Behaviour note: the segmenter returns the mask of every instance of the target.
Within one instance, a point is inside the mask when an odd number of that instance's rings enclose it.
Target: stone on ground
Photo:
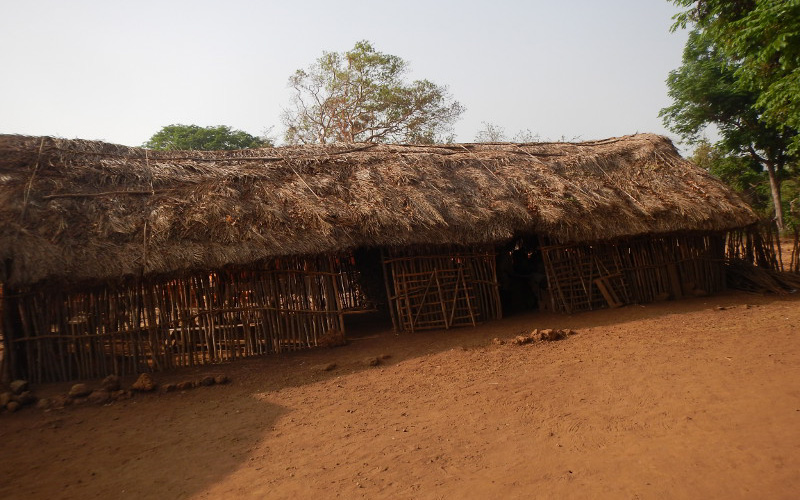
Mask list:
[[[92,389],[88,387],[88,385],[82,383],[78,383],[73,385],[69,391],[68,396],[72,398],[80,398],[88,396],[92,391]]]
[[[156,386],[155,382],[152,377],[149,373],[142,373],[134,383],[131,388],[136,391],[143,392],[149,392],[154,390]]]
[[[87,399],[89,403],[96,404],[104,404],[109,402],[112,400],[111,395],[108,391],[104,390],[96,390],[89,394]]]
[[[113,375],[113,374],[106,377],[102,380],[101,385],[102,389],[109,392],[120,390],[121,386],[120,379],[117,375]]]
[[[18,395],[27,390],[29,385],[28,381],[22,380],[15,380],[10,383],[9,388],[13,394]]]

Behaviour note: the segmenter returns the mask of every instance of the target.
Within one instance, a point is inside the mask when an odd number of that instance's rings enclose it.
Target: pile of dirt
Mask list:
[[[549,342],[562,340],[578,332],[568,329],[535,329],[526,334],[521,334],[516,336],[511,340],[511,344],[516,345],[524,345],[539,342]],[[492,339],[492,343],[496,345],[502,345],[507,344],[505,340],[498,338]]]

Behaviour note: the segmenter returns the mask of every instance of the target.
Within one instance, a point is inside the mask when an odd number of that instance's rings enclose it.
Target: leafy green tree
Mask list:
[[[728,185],[741,194],[746,201],[760,212],[768,213],[772,211],[772,206],[770,202],[770,190],[768,178],[760,163],[748,156],[733,155],[728,151],[713,144],[704,137],[697,142],[695,150],[690,158],[692,162],[719,178]]]
[[[157,150],[230,150],[273,146],[272,141],[266,138],[255,137],[243,131],[235,130],[223,125],[217,126],[202,127],[195,125],[172,124],[164,127],[143,144],[145,148]]]
[[[741,61],[722,48],[712,31],[703,28],[699,22],[691,21],[696,23],[690,32],[684,52],[681,67],[671,72],[667,80],[669,93],[674,103],[660,112],[666,126],[690,142],[697,142],[702,132],[710,125],[716,126],[722,139],[714,146],[725,154],[740,157],[746,157],[749,161],[735,162],[728,165],[752,166],[755,161],[767,172],[776,223],[783,230],[784,222],[780,183],[787,170],[792,168],[798,159],[792,148],[792,142],[798,133],[791,127],[768,120],[763,109],[759,104],[761,93],[741,71]],[[688,14],[680,18],[675,27],[684,25],[695,18]],[[680,4],[687,4],[682,0],[674,0]]]
[[[677,5],[688,9],[677,16],[675,28],[693,25],[711,39],[717,48],[731,61],[736,63],[735,74],[745,87],[756,93],[755,107],[763,113],[762,119],[771,126],[778,128],[786,127],[800,131],[800,2],[796,0],[672,0]],[[794,151],[800,150],[800,136],[794,135],[791,146]]]
[[[288,81],[294,92],[292,107],[284,111],[283,121],[287,128],[285,138],[287,143],[376,142],[406,142],[429,143],[442,141],[450,133],[453,124],[465,109],[450,97],[446,89],[427,80],[405,81],[404,76],[408,68],[408,63],[399,57],[379,52],[367,41],[356,42],[353,49],[344,53],[326,52],[306,70],[298,70]]]

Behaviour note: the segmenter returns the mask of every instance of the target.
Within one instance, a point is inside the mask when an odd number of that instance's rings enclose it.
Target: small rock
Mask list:
[[[225,375],[218,375],[214,377],[214,379],[216,384],[220,384],[220,385],[229,383],[230,381],[229,377]]]
[[[380,363],[380,359],[376,357],[365,358],[364,363],[370,366],[376,366]]]
[[[391,358],[391,355],[389,354],[382,354],[380,357],[381,360],[386,360]]]
[[[94,390],[87,398],[87,402],[94,404],[106,404],[112,400],[111,396],[109,392],[105,390]]]
[[[51,403],[51,407],[54,408],[59,409],[69,405],[72,401],[68,396],[62,395],[57,395],[52,398]]]
[[[567,337],[563,330],[544,330],[541,332],[542,340],[547,341],[554,341],[561,340]]]
[[[41,410],[45,410],[50,409],[53,405],[52,401],[50,399],[46,398],[42,398],[37,401],[35,408]]]
[[[521,345],[529,343],[533,340],[531,337],[523,335],[518,335],[520,336],[515,337],[513,341],[512,342],[517,345]]]
[[[330,329],[324,334],[319,337],[317,344],[320,347],[334,347],[339,346],[346,345],[347,342],[344,333],[336,329]]]
[[[21,406],[18,402],[14,401],[10,401],[6,406],[6,408],[9,412],[13,413],[17,411]]]
[[[210,386],[215,384],[215,380],[213,376],[204,376],[200,381],[200,385],[205,386]]]
[[[112,374],[106,377],[102,380],[101,385],[102,389],[108,392],[112,392],[115,391],[120,390],[121,386],[120,380],[118,376]]]
[[[121,400],[130,399],[133,395],[130,391],[124,390],[118,390],[110,393],[111,398],[115,400]]]
[[[497,338],[493,338],[491,342],[492,344],[497,345],[504,345],[505,343],[505,341],[501,339]]]
[[[192,389],[194,386],[193,382],[189,381],[184,381],[177,384],[176,385],[177,390],[183,391],[186,390]]]
[[[10,383],[9,388],[13,394],[18,395],[28,390],[29,385],[28,381],[22,380],[15,380]]]
[[[177,388],[176,384],[168,383],[167,384],[163,384],[161,387],[162,392],[166,393],[173,392],[174,392]]]
[[[86,403],[88,401],[86,397],[80,397],[78,398],[73,398],[72,400],[72,404],[75,405],[82,405]]]
[[[30,391],[25,391],[18,395],[13,399],[22,405],[28,405],[36,402],[38,398]]]
[[[11,392],[2,392],[4,393],[0,393],[0,409],[4,408],[8,403],[12,401],[13,393]]]
[[[715,310],[720,311],[726,310],[726,307],[722,306],[717,306],[716,305]]]
[[[152,377],[149,373],[142,373],[134,383],[131,388],[132,390],[142,392],[149,392],[155,389],[156,385]]]
[[[81,398],[89,395],[93,391],[86,384],[80,383],[78,384],[74,384],[69,391],[68,396],[72,398]]]

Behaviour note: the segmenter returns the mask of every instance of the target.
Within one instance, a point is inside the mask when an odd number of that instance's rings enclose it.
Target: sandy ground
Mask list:
[[[496,498],[796,498],[800,489],[800,298],[730,294],[568,316],[548,314],[520,315],[478,327],[398,336],[384,327],[366,327],[345,347],[307,351],[158,375],[158,382],[174,382],[207,374],[229,374],[233,383],[166,394],[143,395],[104,407],[72,407],[44,412],[32,409],[0,415],[0,498]],[[525,345],[494,345],[491,338],[507,339],[535,328],[571,328],[580,332],[566,340]],[[34,387],[41,396],[65,390],[64,385]],[[383,355],[391,356],[372,368],[365,359]],[[331,372],[318,369],[326,363],[337,363]]]

